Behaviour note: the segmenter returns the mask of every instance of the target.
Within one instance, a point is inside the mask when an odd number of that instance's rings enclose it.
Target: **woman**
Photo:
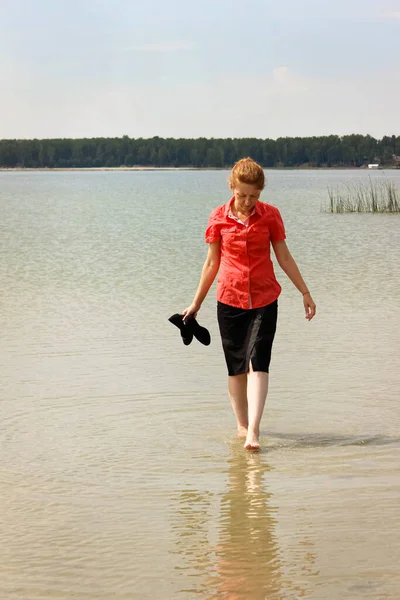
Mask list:
[[[233,196],[228,203],[215,209],[210,215],[205,237],[209,245],[208,254],[202,270],[200,281],[192,304],[183,311],[184,319],[191,315],[196,316],[218,272],[217,299],[217,316],[228,373],[228,392],[237,421],[238,435],[245,438],[244,449],[259,450],[260,424],[267,396],[269,367],[277,317],[277,300],[281,292],[281,287],[276,279],[270,255],[271,244],[278,263],[302,295],[306,316],[309,321],[315,316],[316,306],[296,264],[286,245],[284,225],[278,209],[258,200],[266,182],[262,167],[248,157],[235,163],[230,176],[230,186]]]

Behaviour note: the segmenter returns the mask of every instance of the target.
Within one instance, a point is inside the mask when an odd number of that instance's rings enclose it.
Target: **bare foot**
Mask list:
[[[258,451],[260,450],[259,437],[256,433],[252,432],[248,432],[244,446],[245,449],[251,451]]]
[[[242,426],[238,426],[237,429],[237,434],[239,438],[246,438],[248,432],[247,427]]]

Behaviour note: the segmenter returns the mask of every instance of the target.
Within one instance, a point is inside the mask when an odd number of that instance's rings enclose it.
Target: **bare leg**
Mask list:
[[[238,375],[228,377],[228,391],[232,406],[237,422],[238,435],[241,437],[246,437],[248,426],[248,414],[247,391],[247,379],[248,375],[245,373]]]
[[[260,424],[264,409],[268,390],[268,373],[264,372],[254,372],[250,361],[248,377],[247,396],[248,394],[248,431],[244,448],[250,450],[258,450],[259,446]]]

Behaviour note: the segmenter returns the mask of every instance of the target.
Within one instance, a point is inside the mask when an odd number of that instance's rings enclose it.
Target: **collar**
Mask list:
[[[232,206],[235,199],[233,196],[225,205],[224,210],[224,217],[228,217],[231,212]],[[260,202],[258,199],[257,201],[252,212],[250,216],[254,214],[261,215],[260,208]]]

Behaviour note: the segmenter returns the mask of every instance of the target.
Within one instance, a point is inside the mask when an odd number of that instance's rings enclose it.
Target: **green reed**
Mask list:
[[[328,187],[329,205],[325,208],[325,212],[334,213],[400,213],[400,191],[393,182],[385,178],[383,181],[373,181],[370,177],[368,184],[360,182],[350,184],[346,184],[340,188],[335,189]]]

